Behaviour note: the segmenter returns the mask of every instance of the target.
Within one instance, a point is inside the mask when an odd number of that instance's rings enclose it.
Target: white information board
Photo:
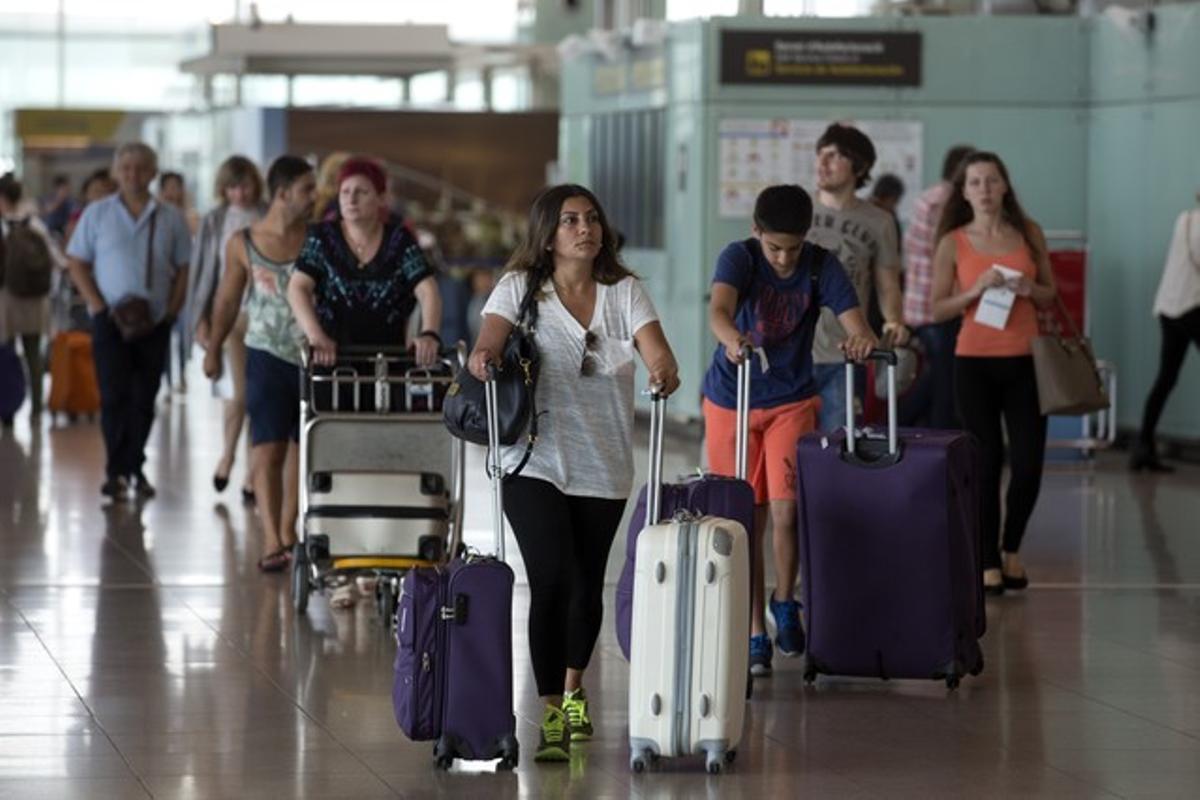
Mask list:
[[[815,194],[815,145],[831,120],[730,118],[722,120],[718,127],[720,217],[748,219],[752,215],[755,198],[764,187],[775,184],[794,183]],[[911,206],[923,186],[922,160],[923,144],[923,124],[917,121],[871,120],[840,120],[845,124],[852,124],[872,139],[877,153],[877,161],[871,172],[872,179],[888,172],[897,175],[906,186],[899,212],[902,221],[908,219]],[[869,196],[870,185],[859,191],[860,196]]]

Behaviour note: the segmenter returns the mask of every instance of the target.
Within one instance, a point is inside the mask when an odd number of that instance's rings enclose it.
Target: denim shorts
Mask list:
[[[286,441],[299,442],[301,368],[260,349],[247,347],[245,401],[250,423],[251,443],[255,445]]]

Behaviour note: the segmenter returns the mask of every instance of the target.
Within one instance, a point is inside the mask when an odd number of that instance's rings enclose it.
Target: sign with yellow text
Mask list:
[[[919,86],[921,81],[922,40],[919,32],[885,32],[877,33],[812,31],[808,32],[725,30],[721,32],[721,82],[725,84],[784,85]]]

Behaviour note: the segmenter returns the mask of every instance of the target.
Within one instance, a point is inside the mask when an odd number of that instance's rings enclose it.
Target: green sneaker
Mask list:
[[[586,696],[582,688],[573,691],[564,694],[562,708],[567,718],[570,727],[571,741],[589,741],[593,735],[593,727],[588,713]]]
[[[570,738],[567,734],[567,719],[562,709],[552,705],[547,705],[545,711],[542,724],[539,745],[534,757],[535,762],[560,761],[569,761],[570,755]]]

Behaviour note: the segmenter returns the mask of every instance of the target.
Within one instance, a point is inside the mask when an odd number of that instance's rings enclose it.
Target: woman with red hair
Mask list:
[[[333,366],[339,345],[397,345],[405,343],[408,318],[419,303],[422,329],[413,344],[417,362],[425,366],[435,362],[440,344],[441,302],[434,273],[410,230],[398,218],[385,214],[386,173],[375,160],[360,156],[349,158],[338,171],[338,217],[312,225],[288,286],[288,299],[311,348],[316,366]]]

